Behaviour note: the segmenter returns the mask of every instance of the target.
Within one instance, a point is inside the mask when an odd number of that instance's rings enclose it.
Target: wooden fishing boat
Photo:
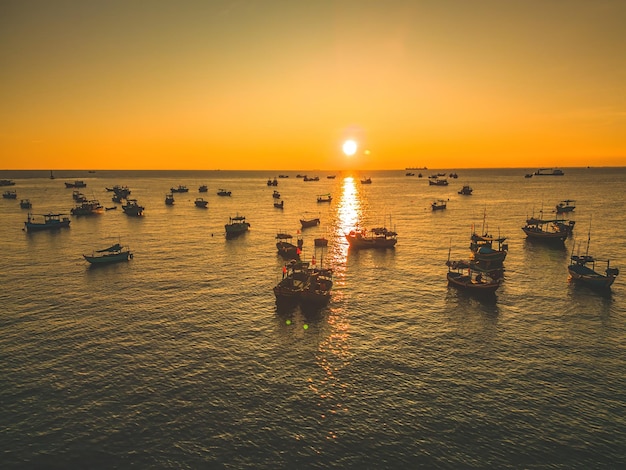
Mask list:
[[[15,190],[7,190],[9,191],[5,191],[2,195],[3,198],[8,199],[17,199],[17,194]]]
[[[275,176],[275,178],[272,180],[273,179],[268,179],[267,182],[267,186],[276,186],[278,185],[278,181]]]
[[[508,244],[504,243],[507,237],[494,237],[486,233],[484,235],[480,235],[474,232],[471,236],[470,250],[471,250],[473,259],[480,262],[494,264],[502,264],[504,261],[508,253]]]
[[[568,221],[562,218],[550,219],[545,219],[541,218],[542,212],[540,218],[536,218],[532,217],[526,220],[526,224],[522,229],[527,236],[528,239],[548,242],[552,241],[557,242],[564,242],[565,239],[573,233],[575,222],[570,220]]]
[[[431,209],[434,211],[441,210],[445,210],[447,207],[447,203],[445,200],[441,199],[434,201],[431,205]]]
[[[225,224],[225,230],[227,238],[233,238],[242,234],[249,230],[250,224],[246,220],[244,216],[237,216],[229,218],[229,223]]]
[[[286,233],[282,233],[277,233],[276,238],[276,247],[280,256],[287,260],[296,259],[300,260],[300,254],[302,249],[303,243],[303,239],[299,236],[295,245],[292,242],[293,238],[291,234]]]
[[[199,193],[203,193],[208,192],[208,186],[206,185],[200,185],[198,191]]]
[[[202,198],[196,198],[194,202],[195,206],[201,208],[207,208],[208,202]]]
[[[170,188],[170,191],[173,193],[185,193],[189,191],[189,189],[184,185],[179,185],[178,187],[174,187]]]
[[[318,218],[310,218],[308,219],[300,219],[301,227],[303,228],[307,228],[316,226],[320,224],[320,219]]]
[[[446,264],[448,268],[447,278],[449,285],[456,287],[475,294],[492,294],[499,288],[503,281],[503,268],[490,268],[481,266],[479,263],[463,261],[450,261],[449,256]]]
[[[224,189],[219,189],[217,193],[218,196],[231,196],[231,191],[228,191]]]
[[[25,230],[28,232],[51,230],[55,230],[61,228],[66,228],[70,226],[70,219],[67,217],[60,218],[63,214],[54,214],[50,213],[41,215],[44,221],[40,222],[33,218],[33,214],[29,212],[25,226]]]
[[[576,201],[567,199],[560,202],[556,205],[556,212],[559,213],[565,213],[574,211],[575,207],[576,207],[573,203]]]
[[[70,210],[70,213],[75,216],[94,215],[102,213],[104,209],[98,200],[90,200],[81,203]]]
[[[430,177],[429,181],[428,179],[429,185],[440,186],[448,186],[449,183],[448,183],[447,179],[437,177],[437,179],[433,179]]]
[[[118,243],[109,247],[95,251],[90,255],[83,254],[84,259],[93,265],[111,264],[132,259],[133,255],[128,247],[124,247]]]
[[[87,186],[87,185],[84,181],[80,180],[76,180],[73,182],[66,182],[64,183],[66,188],[83,188]]]
[[[174,195],[172,193],[168,193],[165,197],[165,204],[168,205],[174,205],[175,201]]]
[[[361,179],[361,183],[364,184],[371,184],[372,182],[371,178],[369,177],[367,178]]]
[[[591,227],[589,230],[586,250],[585,255],[574,255],[572,250],[572,254],[570,258],[570,263],[568,267],[569,278],[579,284],[583,284],[593,289],[608,289],[611,287],[619,273],[619,269],[610,267],[610,260],[599,260],[589,254],[590,237]],[[603,273],[596,270],[596,263],[606,262],[606,267]]]
[[[274,204],[273,204],[275,208],[282,209],[284,208],[284,201],[282,200],[279,202],[274,202]]]
[[[145,208],[138,203],[136,199],[127,199],[127,204],[122,206],[124,213],[131,216],[142,216]]]
[[[473,189],[468,185],[464,185],[461,190],[458,191],[458,194],[463,195],[472,195],[473,191]]]
[[[397,242],[397,232],[389,230],[385,227],[377,227],[369,230],[363,229],[356,229],[351,231],[347,234],[345,236],[349,244],[350,248],[357,249],[380,248],[393,248]]]
[[[328,268],[317,267],[314,257],[310,263],[296,260],[292,260],[282,268],[282,279],[273,289],[277,303],[284,302],[299,303],[304,306],[317,307],[322,307],[330,302],[333,284],[333,270]]]
[[[32,208],[32,204],[29,199],[22,199],[20,202],[20,208],[24,209],[28,209]]]
[[[280,194],[277,190],[274,190],[272,196],[275,199],[280,199],[281,195]]]
[[[319,195],[317,197],[317,202],[320,203],[329,202],[329,204],[332,200],[332,197],[330,193],[325,194]]]
[[[16,184],[13,180],[7,179],[1,179],[0,182],[0,186],[13,186]]]

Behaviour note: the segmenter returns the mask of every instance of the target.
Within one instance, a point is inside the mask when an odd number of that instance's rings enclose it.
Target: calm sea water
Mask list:
[[[565,176],[524,178],[525,170],[462,170],[448,187],[428,187],[427,178],[407,177],[404,171],[340,174],[334,180],[319,171],[320,182],[305,182],[292,172],[274,188],[265,183],[281,172],[57,172],[53,181],[47,172],[0,172],[0,178],[14,178],[18,201],[0,200],[1,279],[0,302],[0,445],[3,468],[450,468],[615,468],[626,465],[626,257],[625,168],[565,169]],[[320,216],[321,226],[303,231],[306,256],[335,269],[335,288],[330,306],[318,311],[277,311],[272,289],[280,278],[282,261],[276,254],[274,235],[281,230],[297,234],[302,215]],[[447,286],[445,260],[467,258],[472,224],[482,229],[484,213],[489,232],[509,237],[505,282],[493,300],[475,299]],[[28,211],[19,208],[19,198],[30,198],[34,213],[69,212],[74,202],[63,181],[85,180],[84,194],[113,207],[107,187],[126,184],[146,209],[144,218],[129,218],[118,208],[93,217],[72,217],[71,228],[54,233],[25,233],[22,229]],[[575,234],[561,249],[527,242],[521,228],[527,216],[551,211],[558,201],[576,199]],[[584,250],[591,225],[590,252],[624,271],[608,295],[569,284],[566,267],[575,242]],[[342,234],[358,224],[365,227],[387,224],[400,234],[395,250],[350,252]],[[136,256],[129,262],[91,270],[81,255],[119,241],[129,245]],[[251,231],[235,240],[224,239],[224,223],[239,213],[251,223]],[[189,186],[191,192],[177,195],[174,207],[164,205],[164,195],[180,183]],[[209,185],[207,211],[193,206],[199,184]],[[322,252],[313,250],[313,237],[328,236],[330,246]],[[432,213],[429,203],[438,198],[448,199],[448,210]],[[281,192],[285,210],[273,208],[272,190]],[[332,193],[332,204],[317,204],[316,194]],[[475,188],[471,197],[456,194],[464,183]],[[232,198],[217,197],[217,188],[232,190]],[[373,178],[370,186],[359,183],[364,176]]]

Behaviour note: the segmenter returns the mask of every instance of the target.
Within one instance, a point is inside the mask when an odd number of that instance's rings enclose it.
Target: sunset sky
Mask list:
[[[363,0],[297,2],[272,0],[125,1],[1,0],[0,11],[0,169],[387,169],[421,166],[437,168],[517,167],[626,165],[626,4],[624,0],[429,1]],[[346,156],[341,148],[348,138],[359,144],[355,156]]]

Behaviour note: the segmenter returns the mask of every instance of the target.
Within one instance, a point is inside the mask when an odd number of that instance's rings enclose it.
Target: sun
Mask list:
[[[346,140],[343,144],[342,148],[345,155],[347,156],[351,156],[355,154],[357,150],[358,146],[356,142],[353,140]]]

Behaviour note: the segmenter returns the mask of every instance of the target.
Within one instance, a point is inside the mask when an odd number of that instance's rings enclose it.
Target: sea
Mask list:
[[[348,469],[462,468],[589,469],[625,468],[626,460],[626,168],[563,168],[564,176],[524,176],[537,169],[482,169],[454,170],[370,171],[302,171],[320,181],[305,181],[294,171],[53,171],[0,171],[0,179],[14,180],[17,200],[0,199],[0,306],[0,460],[2,468]],[[284,261],[277,254],[275,237],[280,231],[304,238],[302,258],[335,271],[331,303],[320,309],[277,306],[272,289],[280,280]],[[472,231],[506,237],[509,247],[503,284],[493,297],[475,297],[446,284],[447,260],[468,259]],[[559,246],[530,242],[521,229],[529,216],[553,217],[557,202],[575,199],[573,236]],[[609,291],[600,292],[569,282],[567,268],[570,256],[587,252],[623,271]],[[351,229],[385,226],[399,233],[394,249],[351,251],[344,236]],[[64,213],[71,219],[71,227],[53,232],[24,232],[28,209],[20,209],[19,201],[30,198],[33,214]],[[116,243],[128,245],[135,256],[127,262],[92,268],[82,256]],[[113,209],[91,216],[71,216],[72,192],[63,183],[84,180],[83,195]],[[126,216],[106,188],[124,185],[145,209],[144,217]],[[237,215],[246,217],[251,230],[237,238],[226,240],[224,225]],[[176,193],[174,206],[165,206],[165,195],[180,184],[189,187],[189,193]],[[449,186],[429,186],[428,175],[446,172]],[[320,226],[301,229],[300,218],[320,217]],[[445,199],[447,210],[431,211],[432,201]],[[274,208],[273,190],[279,191],[285,209]],[[207,210],[194,206],[196,196],[209,200]],[[470,197],[457,194],[465,183],[475,190]],[[315,248],[314,238],[328,238],[327,248]],[[332,203],[317,203],[319,194],[332,194]],[[231,197],[217,196],[219,188],[233,192]],[[209,193],[197,192],[206,183]]]

